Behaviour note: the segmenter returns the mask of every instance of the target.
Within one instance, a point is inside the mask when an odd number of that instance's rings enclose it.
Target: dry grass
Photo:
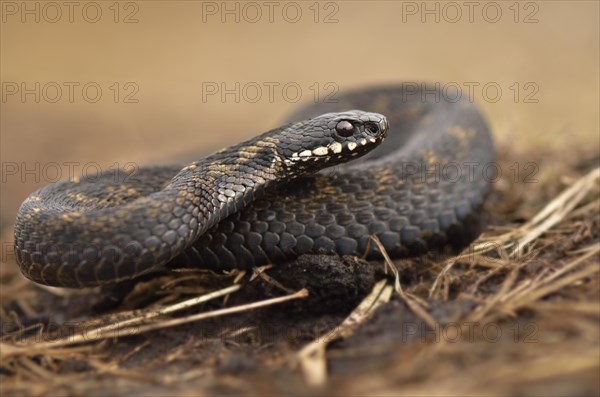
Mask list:
[[[69,321],[64,306],[51,311],[41,301],[49,298],[70,304],[91,294],[85,291],[44,290],[23,280],[12,267],[2,266],[2,335],[0,371],[3,395],[80,394],[152,394],[289,393],[385,395],[486,395],[526,394],[551,395],[599,394],[598,374],[600,370],[599,184],[600,170],[589,165],[598,161],[595,151],[578,162],[557,164],[535,187],[504,179],[498,183],[488,206],[493,226],[462,254],[442,261],[425,258],[409,261],[386,260],[382,263],[395,277],[375,283],[371,292],[351,310],[337,315],[311,314],[311,306],[290,307],[292,300],[307,297],[307,290],[293,292],[285,282],[270,275],[271,269],[256,269],[253,275],[237,274],[217,277],[195,272],[173,274],[144,290],[134,290],[113,314],[99,316],[81,315],[86,331],[46,340],[45,321]],[[321,329],[310,337],[264,341],[253,336],[264,320],[272,318],[280,331]],[[249,302],[243,292],[260,282],[278,290],[277,296]],[[197,335],[199,325],[223,315],[231,315],[220,322],[209,323],[216,334],[208,337]],[[404,325],[430,331],[412,335]],[[225,321],[234,314],[248,321]],[[278,304],[262,315],[265,306]],[[400,322],[401,330],[394,327],[393,321]],[[459,312],[448,309],[456,304]],[[509,152],[501,158],[514,158]],[[45,311],[44,319],[35,321]]]

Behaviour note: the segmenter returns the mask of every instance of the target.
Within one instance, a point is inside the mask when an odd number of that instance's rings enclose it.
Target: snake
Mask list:
[[[15,256],[22,273],[34,282],[52,286],[79,288],[110,284],[171,268],[190,267],[224,271],[281,263],[305,254],[353,255],[380,259],[384,253],[398,259],[467,246],[480,233],[484,202],[490,190],[495,154],[494,144],[488,122],[470,99],[450,95],[439,83],[405,82],[360,88],[337,94],[334,100],[309,103],[293,112],[282,126],[184,165],[156,165],[76,178],[48,185],[29,195],[18,210],[14,231]],[[371,244],[376,235],[380,244]]]

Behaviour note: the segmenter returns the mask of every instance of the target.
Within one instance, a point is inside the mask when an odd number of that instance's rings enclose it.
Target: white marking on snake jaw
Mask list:
[[[312,152],[309,150],[305,150],[299,153],[300,158],[301,157],[306,157],[311,156]]]
[[[374,138],[369,138],[369,141],[373,143],[377,142],[376,141],[376,139]]]
[[[361,145],[366,145],[367,141],[365,138],[362,138],[360,142]]]
[[[321,156],[323,155],[327,155],[328,153],[328,149],[325,147],[319,147],[315,149],[311,152],[315,155]]]
[[[330,143],[329,148],[333,151],[331,152],[338,154],[336,153],[341,153],[342,149],[342,145],[338,142],[335,142],[331,144]]]
[[[354,150],[357,146],[357,144],[353,142],[349,142],[348,144],[348,148],[350,151]]]

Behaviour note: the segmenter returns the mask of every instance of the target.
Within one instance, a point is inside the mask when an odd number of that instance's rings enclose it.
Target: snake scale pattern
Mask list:
[[[79,288],[113,283],[165,268],[196,267],[224,270],[281,262],[304,254],[381,255],[376,246],[369,243],[370,236],[377,235],[388,253],[395,257],[414,256],[449,246],[460,248],[477,236],[481,208],[489,188],[486,166],[494,160],[494,147],[489,128],[477,108],[467,100],[449,97],[435,85],[402,83],[394,85],[366,88],[338,95],[336,103],[315,103],[300,109],[290,117],[288,124],[184,166],[153,166],[141,168],[133,175],[124,171],[99,177],[65,181],[47,186],[31,194],[19,209],[15,226],[15,253],[22,272],[33,281],[47,285]]]

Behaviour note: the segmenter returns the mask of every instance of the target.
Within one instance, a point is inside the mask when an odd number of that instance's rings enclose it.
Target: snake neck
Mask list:
[[[230,215],[238,211],[253,201],[264,196],[265,191],[283,180],[283,163],[274,143],[261,139],[247,145],[238,145],[218,152],[202,160],[188,165],[178,173],[164,190],[165,194],[173,195],[175,202],[187,202],[198,210],[199,222],[202,226],[197,232],[198,236]]]

